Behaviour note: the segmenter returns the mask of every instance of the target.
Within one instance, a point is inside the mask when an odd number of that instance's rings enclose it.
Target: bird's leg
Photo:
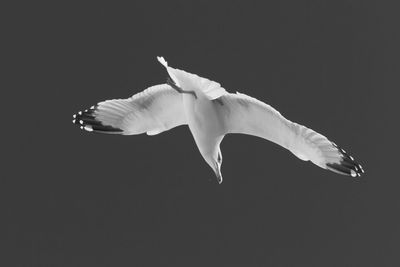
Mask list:
[[[197,100],[197,96],[195,92],[193,91],[188,91],[184,90],[175,84],[175,83],[172,79],[168,77],[167,80],[167,84],[171,86],[174,89],[180,93],[194,94],[193,95]]]

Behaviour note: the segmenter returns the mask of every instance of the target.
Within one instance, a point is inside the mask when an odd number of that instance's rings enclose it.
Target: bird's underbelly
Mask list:
[[[184,103],[185,111],[188,124],[189,127],[197,144],[198,144],[207,140],[217,138],[222,135],[222,129],[215,106],[214,102],[207,99],[203,99],[201,98],[195,99],[189,96],[188,99],[185,95]]]

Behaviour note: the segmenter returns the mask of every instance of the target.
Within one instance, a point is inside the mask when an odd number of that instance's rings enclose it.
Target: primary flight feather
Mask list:
[[[142,134],[155,135],[180,125],[188,125],[200,152],[204,159],[214,171],[219,183],[222,182],[221,166],[222,162],[222,154],[220,150],[220,144],[224,136],[229,133],[239,133],[257,136],[273,142],[289,150],[301,160],[310,161],[321,168],[330,170],[337,173],[354,177],[360,176],[365,170],[349,155],[342,149],[322,135],[306,127],[288,120],[272,107],[256,99],[241,93],[232,94],[227,92],[219,83],[182,70],[171,68],[162,57],[158,57],[159,62],[165,67],[170,77],[166,84],[155,85],[126,99],[117,99],[104,101],[84,111],[73,115],[73,123],[79,125],[81,129],[92,132],[129,135]]]

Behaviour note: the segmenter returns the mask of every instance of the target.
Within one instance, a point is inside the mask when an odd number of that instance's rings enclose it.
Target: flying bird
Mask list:
[[[157,57],[158,61],[165,67],[169,75],[166,83],[152,86],[126,99],[117,99],[104,101],[74,115],[72,121],[85,131],[112,134],[133,135],[145,133],[149,135],[155,135],[181,125],[188,125],[197,146],[202,156],[214,172],[219,183],[222,183],[221,167],[222,163],[222,154],[220,148],[220,144],[226,134],[235,133],[251,135],[263,138],[273,142],[287,149],[300,159],[304,161],[309,161],[322,168],[344,175],[359,177],[365,170],[349,155],[341,148],[322,135],[304,126],[291,121],[282,116],[279,112],[267,104],[254,98],[241,93],[232,94],[227,92],[219,83],[182,70],[170,67],[163,57]]]

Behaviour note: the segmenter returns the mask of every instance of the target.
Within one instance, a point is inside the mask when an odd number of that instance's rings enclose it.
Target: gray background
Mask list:
[[[165,1],[125,4],[32,4],[3,8],[8,15],[3,36],[5,70],[2,77],[9,83],[3,89],[3,159],[3,173],[0,183],[1,228],[0,237],[0,265],[5,266],[399,266],[399,183],[396,171],[398,143],[397,101],[399,61],[398,7],[383,1],[294,1],[198,1]],[[155,84],[163,83],[168,75],[155,58],[163,55],[171,65],[220,82],[230,92],[240,91],[264,101],[277,109],[286,117],[320,132],[339,144],[364,166],[366,173],[359,181],[329,172],[297,159],[291,153],[272,143],[244,135],[228,135],[222,143],[224,184],[217,185],[213,172],[202,159],[187,127],[180,127],[156,136],[111,136],[82,132],[71,123],[72,114],[105,99],[124,98]]]

